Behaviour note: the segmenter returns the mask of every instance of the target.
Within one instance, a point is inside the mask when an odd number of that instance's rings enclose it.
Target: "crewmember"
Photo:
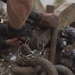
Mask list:
[[[13,36],[14,35],[15,37],[14,33],[16,32],[12,32],[16,30],[17,31],[16,36],[21,35],[22,35],[22,31],[23,29],[21,28],[24,28],[24,24],[28,17],[31,12],[32,8],[33,0],[7,0],[7,6],[8,14],[10,23],[9,28],[10,29],[8,29],[10,33],[9,32],[10,37],[12,35]],[[58,20],[57,16],[52,13],[50,14],[46,13],[42,14],[44,13],[38,15],[42,16],[41,17],[40,21],[43,22],[47,23],[46,24],[46,26],[51,27],[53,28],[57,26],[58,22]],[[6,2],[6,0],[1,0],[5,2]],[[13,31],[11,31],[12,28]],[[21,30],[21,34],[20,32]]]

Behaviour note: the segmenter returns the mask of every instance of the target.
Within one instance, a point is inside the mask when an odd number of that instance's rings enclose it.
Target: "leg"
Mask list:
[[[32,0],[8,0],[7,5],[7,9],[10,23],[11,26],[16,29],[21,29],[21,28],[25,22],[31,11],[32,5]]]

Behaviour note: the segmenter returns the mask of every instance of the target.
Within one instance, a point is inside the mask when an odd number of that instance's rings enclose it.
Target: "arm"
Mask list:
[[[30,19],[36,22],[37,22],[41,21],[42,17],[40,13],[35,13],[37,12],[32,11],[29,16],[28,19]]]
[[[25,38],[26,37],[20,37],[19,36],[20,40],[17,38],[12,38],[10,39],[7,33],[8,29],[7,26],[8,28],[8,26],[0,23],[0,48],[7,48],[11,46],[18,47],[20,46],[22,42],[20,41],[23,40],[24,42]]]
[[[0,47],[1,47],[5,48],[9,46],[6,44],[6,40],[9,38],[7,38],[6,27],[2,24],[0,22]],[[6,36],[6,37],[5,38],[5,36]]]
[[[8,39],[0,36],[0,48],[8,48],[10,46],[6,44],[6,40]]]
[[[29,16],[28,19],[30,19],[34,21],[35,22],[39,22],[41,26],[45,27],[49,27],[53,28],[57,27],[58,23],[58,17],[53,13],[37,13],[33,11],[32,11]]]

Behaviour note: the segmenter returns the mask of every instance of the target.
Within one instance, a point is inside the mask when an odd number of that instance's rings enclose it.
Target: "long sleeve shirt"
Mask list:
[[[8,39],[7,30],[7,25],[3,25],[5,24],[0,23],[0,48],[5,48],[9,46],[6,44],[6,40]]]

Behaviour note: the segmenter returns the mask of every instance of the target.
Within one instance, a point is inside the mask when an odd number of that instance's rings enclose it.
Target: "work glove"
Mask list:
[[[49,27],[54,28],[58,26],[58,18],[55,14],[51,13],[45,13],[41,14],[41,16],[42,18],[40,22],[41,24],[42,25],[46,27]]]

